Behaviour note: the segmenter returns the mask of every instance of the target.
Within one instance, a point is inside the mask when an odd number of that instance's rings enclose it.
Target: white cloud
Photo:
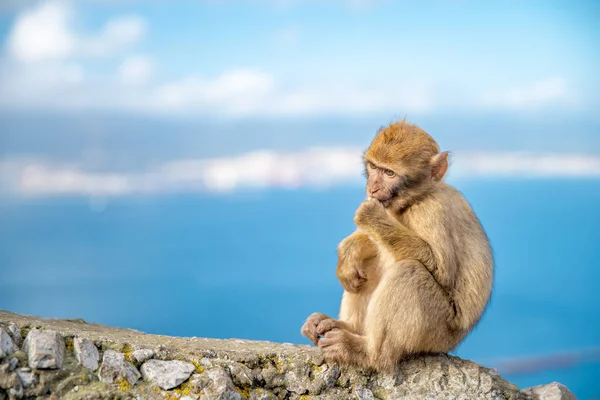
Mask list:
[[[139,16],[121,16],[110,19],[97,35],[87,36],[74,30],[72,20],[75,13],[70,0],[50,0],[35,5],[25,10],[18,15],[8,37],[7,46],[10,55],[14,60],[27,63],[52,60],[58,60],[81,56],[105,56],[120,51],[137,42],[142,38],[146,30],[146,22]]]
[[[128,47],[138,42],[144,35],[147,29],[147,25],[144,19],[138,16],[120,16],[109,20],[98,36],[82,39],[80,42],[80,49],[82,53],[97,56],[105,56]]]
[[[10,33],[8,40],[8,48],[10,53],[15,59],[26,62],[50,59],[64,58],[74,51],[77,40],[68,29],[68,24],[73,11],[63,2],[54,1],[41,4],[25,11],[19,15]]]
[[[425,85],[412,84],[408,85],[389,84],[384,88],[363,88],[353,84],[325,82],[306,88],[290,88],[284,89],[278,86],[275,77],[260,71],[244,69],[229,70],[212,79],[193,76],[177,81],[160,85],[150,97],[145,97],[146,103],[141,107],[151,107],[157,112],[192,113],[196,115],[203,113],[234,116],[245,115],[292,115],[384,111],[424,112],[433,107],[431,90]]]
[[[153,97],[157,108],[169,111],[193,111],[200,112],[208,110],[212,111],[219,110],[234,113],[246,113],[259,107],[267,101],[267,97],[272,91],[274,87],[274,79],[269,75],[258,71],[242,69],[238,69],[225,72],[212,80],[196,76],[191,76],[178,81],[161,85],[156,90]]]
[[[530,84],[510,87],[506,90],[495,92],[485,94],[483,100],[486,105],[496,107],[503,107],[521,109],[532,109],[554,104],[564,104],[571,101],[567,83],[562,77],[551,77]]]
[[[290,153],[279,153],[266,150],[226,158],[178,160],[151,167],[139,172],[92,172],[75,165],[63,165],[42,160],[26,159],[0,162],[0,192],[26,196],[76,195],[101,196],[118,196],[136,194],[178,193],[193,192],[221,193],[247,189],[323,187],[362,182],[361,148],[316,148]],[[448,178],[450,181],[477,178],[491,179],[501,177],[518,179],[531,178],[589,178],[600,179],[600,156],[576,154],[490,153],[459,153],[454,155]]]
[[[125,59],[120,66],[117,73],[121,82],[127,85],[139,85],[147,83],[153,75],[155,66],[154,67],[154,62],[149,56],[141,55],[132,55]]]
[[[478,96],[460,90],[411,77],[396,76],[391,78],[366,76],[362,82],[346,75],[341,67],[339,76],[323,77],[309,81],[296,82],[258,68],[238,68],[224,69],[215,76],[192,73],[166,80],[155,74],[156,66],[151,55],[121,54],[142,39],[147,29],[145,20],[136,15],[112,17],[102,28],[92,34],[75,29],[73,22],[75,15],[74,0],[46,0],[32,5],[18,14],[7,41],[8,58],[0,62],[0,106],[7,108],[34,108],[50,110],[107,110],[146,113],[184,114],[198,116],[270,116],[367,113],[418,114],[438,109],[454,109],[472,106],[481,109],[511,108],[516,110],[568,104],[573,101],[572,92],[564,78],[555,77]],[[100,72],[105,66],[95,69],[89,58],[120,56],[110,72]],[[289,45],[298,40],[298,29],[289,28],[280,32],[281,45]],[[370,0],[357,0],[364,5],[379,2]]]
[[[512,152],[510,153],[469,153],[457,156],[453,167],[453,176],[459,177],[474,177],[478,176],[489,177],[511,177],[528,178],[551,177],[587,177],[600,178],[600,156],[596,155],[566,154],[544,154],[521,152]]]

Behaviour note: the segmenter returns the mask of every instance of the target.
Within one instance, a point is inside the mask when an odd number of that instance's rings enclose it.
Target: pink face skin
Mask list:
[[[366,161],[366,167],[367,181],[366,190],[368,198],[372,198],[378,200],[386,206],[390,203],[393,197],[395,196],[402,185],[402,178],[400,177],[392,170],[377,166],[370,161]]]

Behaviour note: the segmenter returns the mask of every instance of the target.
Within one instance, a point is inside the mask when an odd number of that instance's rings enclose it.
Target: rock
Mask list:
[[[354,389],[354,394],[358,400],[374,400],[374,398],[373,394],[371,390],[363,386],[358,385]]]
[[[299,395],[308,392],[309,387],[311,383],[309,376],[311,369],[309,364],[305,362],[292,362],[287,373],[285,375],[285,385],[287,390]]]
[[[78,320],[43,319],[0,311],[0,325],[16,345],[8,326],[33,328],[26,341],[27,352],[19,350],[0,360],[0,400],[41,398],[73,400],[177,398],[181,400],[198,399],[232,400],[319,399],[401,399],[412,400],[421,399],[548,400],[572,400],[575,396],[559,383],[519,390],[517,386],[503,379],[497,371],[483,367],[473,362],[444,354],[415,356],[402,361],[393,374],[378,374],[364,369],[325,363],[322,353],[313,346],[281,344],[261,341],[170,337],[145,334],[135,330],[109,327]],[[87,338],[73,341],[74,352],[64,351],[61,369],[32,369],[28,364],[56,362],[67,338]],[[95,373],[90,370],[84,354],[88,350],[93,353],[90,343],[102,356],[102,363]],[[136,367],[141,363],[146,381],[140,380],[141,374]],[[45,348],[49,355],[40,358],[38,350]],[[185,366],[181,372],[167,366],[174,365]],[[172,388],[179,384],[178,390],[167,392],[162,388]],[[159,374],[153,365],[165,365]]]
[[[246,366],[240,363],[234,362],[229,365],[229,372],[235,385],[242,387],[251,387],[257,379],[256,373]]]
[[[16,373],[9,370],[9,364],[0,364],[0,393],[4,392],[1,390],[7,391],[11,388],[17,389],[22,386],[19,378]]]
[[[144,379],[149,381],[164,390],[169,390],[178,386],[189,378],[195,369],[194,365],[190,363],[177,360],[173,361],[149,360],[141,366],[141,372]]]
[[[137,370],[133,364],[126,360],[124,354],[111,350],[106,350],[103,355],[102,363],[98,372],[98,377],[101,382],[110,383],[115,383],[124,380],[131,385],[135,384],[141,376],[140,372]]]
[[[20,386],[17,388],[10,388],[9,393],[10,397],[19,399],[23,397],[23,388],[24,387]]]
[[[319,394],[328,389],[334,387],[341,373],[339,367],[336,365],[329,366],[326,364],[314,368],[312,381],[309,386],[309,393],[314,394]]]
[[[217,367],[206,372],[207,377],[210,379],[211,383],[209,386],[203,389],[201,398],[205,398],[219,400],[242,400],[241,394],[236,390],[231,378],[224,369],[220,367]]]
[[[250,392],[249,400],[278,400],[278,397],[276,396],[272,393],[267,390],[263,389],[255,389]]]
[[[18,346],[21,344],[21,330],[16,324],[12,323],[10,323],[7,328],[8,332],[11,336],[15,344]]]
[[[59,333],[49,330],[32,329],[27,335],[24,342],[24,348],[28,356],[28,363],[30,368],[45,369],[59,369],[62,367],[65,350],[65,346],[62,338]]]
[[[561,384],[556,382],[551,383],[546,385],[541,385],[528,388],[523,390],[524,393],[531,396],[532,400],[577,400],[574,394],[565,386]]]
[[[138,350],[135,350],[131,355],[132,362],[133,361],[138,363],[142,363],[150,359],[154,356],[154,351],[153,351],[149,349],[142,349]]]
[[[9,334],[4,328],[0,327],[0,358],[6,357],[6,356],[11,354],[17,351],[18,349],[17,345],[14,343],[13,338]]]
[[[99,354],[97,349],[94,343],[88,339],[84,338],[75,337],[73,341],[74,352],[77,360],[80,365],[93,371],[97,370],[99,365]]]
[[[30,370],[28,371],[24,371],[25,368],[21,368],[21,369],[17,371],[17,375],[21,380],[23,387],[27,388],[33,386],[37,384],[37,377],[35,373]]]

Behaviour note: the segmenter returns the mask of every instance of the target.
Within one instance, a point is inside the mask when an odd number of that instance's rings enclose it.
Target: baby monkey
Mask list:
[[[448,152],[440,152],[437,142],[416,125],[401,121],[380,130],[364,154],[367,200],[360,205],[353,219],[359,228],[339,244],[336,274],[344,289],[338,320],[320,313],[311,314],[302,328],[302,333],[323,351],[327,361],[361,366],[391,373],[400,359],[412,353],[450,352],[460,343],[479,321],[488,303],[492,290],[494,262],[488,238],[473,210],[460,192],[442,180],[448,168]]]

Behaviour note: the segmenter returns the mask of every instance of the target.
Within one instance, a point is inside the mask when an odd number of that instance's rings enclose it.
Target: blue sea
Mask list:
[[[132,196],[107,200],[106,207],[99,208],[83,197],[65,197],[0,200],[0,309],[46,317],[76,318],[158,334],[222,338],[244,338],[308,344],[299,332],[304,319],[315,310],[336,316],[342,290],[335,276],[337,242],[353,231],[352,215],[364,196],[360,185],[323,190],[277,190],[217,195]],[[600,398],[600,303],[598,292],[600,277],[600,185],[598,180],[531,180],[455,181],[475,208],[493,244],[496,261],[495,290],[489,307],[477,328],[454,354],[500,370],[504,377],[522,387],[558,381],[567,385],[581,399]],[[506,361],[536,367],[522,371],[507,367]]]

